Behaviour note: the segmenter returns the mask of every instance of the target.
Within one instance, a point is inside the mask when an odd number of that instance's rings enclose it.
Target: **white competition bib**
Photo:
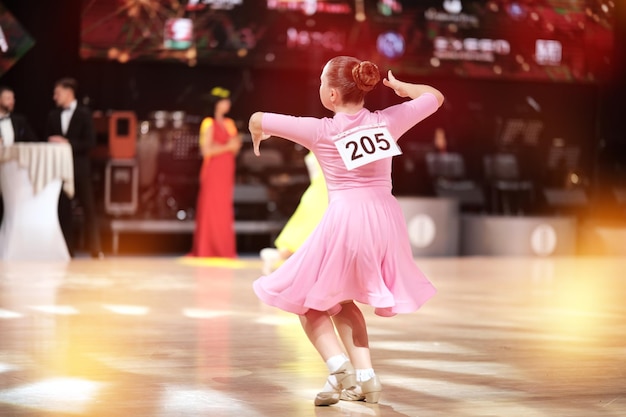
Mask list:
[[[338,150],[347,169],[351,170],[381,159],[395,156],[402,153],[396,142],[392,137],[386,126],[387,125],[374,125],[360,126],[341,133],[333,137],[334,143]]]

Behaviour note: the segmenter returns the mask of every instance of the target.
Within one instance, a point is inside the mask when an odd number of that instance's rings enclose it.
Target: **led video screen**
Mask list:
[[[102,59],[126,62],[137,60],[173,61],[191,65],[245,66],[255,68],[319,69],[327,59],[336,55],[354,55],[362,59],[370,59],[385,68],[391,68],[404,74],[480,78],[569,82],[603,82],[611,76],[616,14],[614,1],[597,0],[535,0],[515,1],[431,0],[419,1],[377,0],[83,0],[80,55],[84,59]]]
[[[0,77],[6,72],[23,56],[33,47],[35,43],[33,39],[24,29],[11,13],[5,7],[1,2],[0,5]]]

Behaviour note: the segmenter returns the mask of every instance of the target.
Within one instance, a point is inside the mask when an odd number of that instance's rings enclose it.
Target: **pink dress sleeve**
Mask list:
[[[262,129],[265,134],[276,136],[288,139],[301,145],[310,150],[312,146],[317,140],[322,123],[321,119],[310,117],[299,117],[284,115],[273,113],[264,113],[262,120]]]
[[[396,141],[411,128],[432,114],[435,113],[439,106],[437,99],[432,93],[425,93],[414,99],[392,106],[380,111],[380,113],[387,123],[389,131]]]

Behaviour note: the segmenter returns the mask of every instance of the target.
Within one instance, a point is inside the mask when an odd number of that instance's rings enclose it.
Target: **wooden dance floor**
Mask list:
[[[417,313],[389,318],[377,317],[365,306],[375,369],[385,387],[379,404],[343,401],[330,407],[315,407],[312,400],[326,379],[326,367],[303,334],[297,317],[259,303],[250,286],[262,267],[259,259],[251,257],[233,261],[210,259],[191,260],[175,257],[114,257],[101,261],[78,258],[67,264],[0,264],[0,417],[46,416],[219,417],[358,417],[453,417],[501,416],[522,417],[626,417],[626,260],[614,258],[433,258],[416,260],[440,292]]]

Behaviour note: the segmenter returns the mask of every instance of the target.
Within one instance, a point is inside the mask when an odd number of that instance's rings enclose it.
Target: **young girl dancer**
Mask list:
[[[328,61],[322,72],[319,93],[322,105],[335,113],[332,118],[303,117],[257,112],[250,117],[249,126],[257,156],[260,143],[273,135],[291,140],[311,150],[316,156],[326,179],[329,199],[328,207],[321,221],[303,245],[274,272],[255,281],[254,290],[259,298],[267,304],[299,315],[304,331],[327,365],[330,373],[325,386],[315,399],[315,405],[330,405],[338,402],[341,398],[378,403],[382,388],[371,362],[366,325],[363,314],[354,301],[372,306],[376,314],[383,316],[414,312],[437,292],[414,262],[402,210],[392,194],[391,172],[392,156],[400,152],[396,142],[407,130],[436,111],[443,102],[443,95],[433,87],[399,81],[390,71],[383,83],[399,96],[411,99],[379,111],[371,112],[364,107],[365,94],[376,86],[381,77],[375,63],[341,55]]]

